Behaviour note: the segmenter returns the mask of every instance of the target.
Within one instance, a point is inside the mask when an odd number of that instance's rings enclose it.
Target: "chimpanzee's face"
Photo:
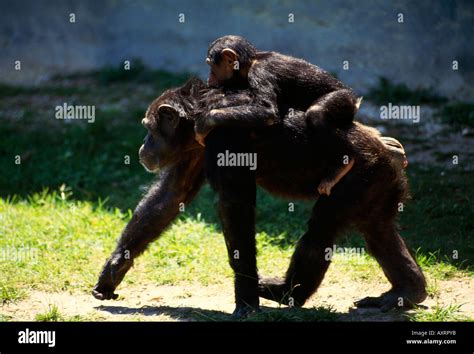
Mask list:
[[[173,106],[166,104],[159,104],[159,99],[152,103],[146,113],[145,117],[141,122],[148,131],[143,144],[139,150],[139,156],[140,162],[148,171],[153,172],[171,163],[178,149],[174,147],[177,128],[180,120],[180,116],[178,110]]]
[[[233,61],[225,57],[218,63],[214,63],[211,59],[207,58],[206,62],[210,67],[210,69],[207,83],[211,87],[217,87],[222,86],[225,82],[233,77],[234,73],[234,65]]]

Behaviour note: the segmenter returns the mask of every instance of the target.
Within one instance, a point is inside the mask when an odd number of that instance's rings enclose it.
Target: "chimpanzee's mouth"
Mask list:
[[[140,164],[144,167],[147,172],[154,173],[158,172],[160,168],[159,164],[149,165],[145,160],[141,159],[139,159]]]
[[[214,72],[211,71],[209,74],[209,76],[207,82],[208,86],[212,87],[215,86],[216,82],[216,77],[214,73]]]

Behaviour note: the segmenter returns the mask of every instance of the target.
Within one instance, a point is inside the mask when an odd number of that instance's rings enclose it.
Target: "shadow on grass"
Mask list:
[[[132,315],[155,316],[166,315],[171,317],[176,320],[191,321],[189,320],[214,321],[229,321],[233,318],[229,314],[221,311],[207,310],[199,308],[189,307],[154,306],[131,307],[123,306],[117,306],[102,305],[95,307],[96,310],[103,311],[116,315]]]
[[[353,308],[344,313],[335,311],[331,308],[326,307],[304,308],[276,308],[261,306],[262,311],[252,315],[245,319],[236,319],[232,317],[230,313],[220,311],[204,309],[197,307],[149,306],[135,307],[102,305],[94,308],[99,311],[104,311],[116,315],[131,315],[154,316],[166,315],[177,321],[228,322],[328,322],[341,321],[339,322],[356,321],[407,321],[405,311],[401,310],[383,313],[379,309],[371,308],[363,309]]]

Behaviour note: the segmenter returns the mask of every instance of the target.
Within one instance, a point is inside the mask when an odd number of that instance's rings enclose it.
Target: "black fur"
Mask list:
[[[156,114],[157,108],[164,104],[171,104],[185,111],[172,138],[162,139],[157,131],[152,131],[163,144],[170,144],[164,151],[168,151],[169,156],[159,153],[150,155],[165,159],[160,183],[151,189],[138,206],[120,238],[116,249],[106,263],[93,292],[97,299],[115,299],[114,291],[136,258],[170,224],[177,214],[179,202],[190,202],[202,185],[206,176],[219,198],[218,207],[231,265],[235,273],[235,315],[240,317],[259,309],[259,296],[284,303],[302,305],[320,284],[330,263],[324,257],[326,248],[334,244],[336,236],[351,228],[361,231],[366,241],[368,250],[378,261],[392,286],[390,291],[376,298],[367,298],[359,302],[357,306],[379,306],[383,311],[397,306],[400,299],[408,306],[426,299],[426,283],[422,272],[397,231],[396,220],[398,204],[406,199],[408,188],[403,170],[392,163],[392,157],[381,141],[376,131],[357,122],[336,133],[354,147],[355,166],[333,189],[330,197],[317,195],[315,188],[327,172],[334,143],[331,137],[308,128],[302,119],[303,111],[297,111],[291,116],[285,116],[282,124],[256,129],[218,127],[208,135],[205,149],[196,144],[191,133],[194,124],[188,103],[195,102],[194,107],[204,108],[199,100],[209,103],[209,108],[220,108],[219,103],[232,105],[237,98],[247,100],[245,92],[237,92],[223,100],[221,91],[202,92],[192,87],[202,88],[202,83],[196,82],[185,90],[176,89],[167,91],[150,105],[147,116],[158,127],[163,118]],[[276,195],[297,199],[309,199],[315,201],[307,231],[299,241],[284,280],[258,280],[255,244],[255,198],[257,184]],[[256,172],[244,167],[217,167],[216,155],[226,150],[240,152],[257,152],[258,166]],[[233,258],[235,249],[239,251],[239,259]]]
[[[211,43],[207,55],[214,61],[218,59],[221,51],[225,48],[229,48],[238,53],[240,65],[239,69],[230,80],[220,83],[224,89],[249,88],[254,100],[251,105],[260,107],[277,119],[284,116],[288,110],[292,109],[306,112],[306,118],[311,124],[318,125],[321,120],[327,120],[335,126],[344,127],[352,122],[353,117],[357,110],[356,104],[357,100],[352,90],[330,74],[317,66],[300,59],[274,52],[257,52],[254,46],[246,39],[238,36],[224,36]],[[254,108],[247,113],[256,120]],[[231,117],[235,115],[235,110],[230,110],[226,117]],[[225,125],[227,120],[223,119],[218,123]]]
[[[257,51],[255,47],[248,41],[244,38],[239,36],[227,36],[220,38],[210,44],[208,51],[208,57],[214,64],[219,64],[222,59],[221,51],[226,48],[231,48],[238,54],[239,58],[239,62],[241,66],[251,65],[250,64],[255,55]]]
[[[222,108],[218,112],[208,109],[209,114],[199,114],[195,130],[201,140],[213,129],[217,127],[253,127],[258,128],[269,125],[284,123],[283,119],[294,111],[305,112],[305,114],[295,114],[292,119],[301,119],[302,123],[306,122],[315,129],[315,134],[325,140],[332,140],[332,153],[337,157],[332,157],[332,163],[326,165],[326,178],[332,180],[337,174],[341,167],[352,159],[354,152],[349,140],[341,137],[341,133],[351,125],[357,109],[357,100],[352,90],[330,74],[318,67],[303,60],[275,52],[257,52],[254,46],[246,39],[238,36],[224,36],[211,43],[208,52],[209,57],[213,60],[227,47],[238,53],[240,64],[239,68],[231,79],[221,83],[224,94]],[[242,94],[234,92],[239,89],[247,90],[248,100],[242,100]],[[234,104],[227,104],[233,100]],[[245,53],[241,58],[240,53]]]

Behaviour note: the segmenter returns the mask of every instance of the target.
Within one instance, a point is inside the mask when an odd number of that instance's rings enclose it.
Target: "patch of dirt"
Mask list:
[[[418,123],[408,120],[384,120],[380,119],[380,107],[370,102],[364,101],[356,118],[360,122],[376,128],[380,131],[382,135],[391,136],[399,140],[403,144],[406,151],[409,164],[416,164],[428,166],[435,166],[447,169],[461,168],[466,171],[474,171],[474,141],[472,128],[456,129],[446,124],[441,123],[436,109],[427,105],[423,105],[420,110],[420,119]],[[459,156],[457,164],[453,164],[453,155]]]
[[[78,315],[82,320],[105,321],[216,321],[228,319],[234,307],[233,302],[232,280],[225,284],[205,286],[197,284],[168,285],[156,286],[149,284],[137,287],[123,286],[118,289],[120,296],[118,300],[102,301],[94,299],[91,295],[79,294],[71,294],[67,292],[53,293],[33,291],[27,299],[14,303],[3,305],[0,309],[0,313],[14,321],[34,321],[36,315],[46,313],[52,305],[56,305],[61,315],[68,319]],[[389,289],[389,283],[361,281],[336,281],[333,276],[328,276],[315,294],[304,307],[309,308],[320,306],[331,307],[338,315],[339,321],[402,321],[406,319],[401,312],[382,313],[376,309],[356,309],[353,305],[354,301],[367,296],[376,296]],[[456,303],[461,305],[461,315],[474,319],[474,278],[457,278],[438,282],[439,293],[436,297],[427,299],[423,304],[429,308],[437,304],[444,306]],[[279,307],[275,302],[261,300],[261,306],[269,308]]]

